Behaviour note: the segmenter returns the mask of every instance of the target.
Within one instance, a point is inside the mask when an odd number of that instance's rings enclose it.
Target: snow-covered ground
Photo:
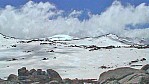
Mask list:
[[[114,39],[118,39],[116,36],[112,35],[108,35],[96,38],[87,38],[75,40],[73,40],[73,37],[65,35],[58,35],[48,38],[52,41],[32,41],[27,43],[20,43],[19,40],[11,38],[7,39],[3,38],[4,36],[0,35],[0,69],[1,75],[0,73],[0,78],[4,78],[8,76],[9,74],[14,73],[12,74],[17,74],[17,70],[22,67],[26,67],[29,69],[36,68],[46,69],[50,68],[56,70],[62,77],[63,78],[98,78],[100,74],[101,73],[110,69],[112,69],[120,67],[130,67],[129,62],[133,61],[138,59],[139,60],[143,58],[148,59],[144,61],[138,61],[137,63],[133,63],[133,65],[144,65],[148,63],[149,63],[149,49],[126,48],[124,46],[130,46],[130,45],[122,43]],[[113,45],[114,46],[123,46],[122,48],[105,49],[101,49],[92,51],[88,51],[90,50],[80,47],[71,47],[72,45],[74,46],[78,46],[82,45],[87,46],[93,45],[100,46],[104,47]],[[108,69],[102,69],[99,67],[104,66],[111,67]],[[64,41],[53,41],[54,40],[66,40]],[[133,68],[139,68],[142,66],[137,66]],[[45,58],[48,60],[43,60],[43,58]],[[28,40],[23,40],[26,41]],[[14,45],[16,46],[11,46]]]

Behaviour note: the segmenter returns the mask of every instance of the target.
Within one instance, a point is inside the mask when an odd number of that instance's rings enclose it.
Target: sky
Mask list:
[[[66,34],[77,37],[93,36],[97,36],[109,33],[113,33],[118,35],[121,36],[135,38],[140,38],[140,39],[144,38],[149,39],[149,0],[95,0],[31,0],[33,1],[25,0],[0,0],[0,33],[20,38],[34,38],[52,36],[58,34]]]
[[[111,5],[114,0],[33,0],[31,1],[38,2],[49,2],[55,4],[58,9],[67,11],[76,10],[84,10],[92,12],[94,14],[98,14],[106,10],[106,7],[107,9],[110,5],[111,7]],[[0,7],[5,7],[7,5],[11,5],[17,7],[21,6],[22,5],[23,5],[29,1],[30,0],[0,0]],[[130,4],[136,6],[142,3],[147,3],[148,5],[149,1],[149,0],[120,0],[124,6],[125,5]]]
[[[88,19],[89,17],[87,16],[87,12],[89,11],[93,14],[99,14],[106,10],[113,2],[115,0],[31,0],[38,3],[41,2],[49,2],[55,5],[56,5],[57,8],[61,10],[63,10],[67,12],[69,12],[73,10],[84,10],[84,13],[78,18],[81,20]],[[0,7],[4,8],[7,5],[11,5],[17,7],[19,7],[23,5],[29,1],[30,0],[0,0]],[[149,1],[149,0],[119,0],[121,1],[123,5],[127,5],[130,4],[136,6],[142,3],[147,3],[148,5]]]

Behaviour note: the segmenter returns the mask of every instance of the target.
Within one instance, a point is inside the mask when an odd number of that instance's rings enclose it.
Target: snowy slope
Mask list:
[[[68,35],[53,35],[55,36],[49,37],[47,38],[52,41],[55,40],[72,40],[74,38]]]
[[[6,48],[11,46],[12,45],[18,44],[16,43],[20,40],[10,37],[8,37],[4,35],[0,34],[0,50],[2,48]]]
[[[127,37],[120,37],[114,34],[107,34],[106,36],[113,40],[118,41],[125,44],[132,45],[144,45],[145,43],[146,42],[141,42],[141,40],[136,38],[134,39]]]
[[[137,44],[135,45],[143,45],[147,44],[145,40],[143,40],[136,38],[122,37],[120,37],[114,34],[107,34],[106,36],[112,39],[120,42],[126,44],[133,45]]]
[[[108,46],[112,46],[110,45],[115,46],[130,46],[126,44],[119,41],[117,36],[116,35],[108,34],[110,35],[105,35],[97,37],[93,37],[85,38],[77,40],[73,40],[71,43],[78,45],[94,45],[103,47],[104,45],[104,47]]]
[[[0,72],[1,70],[0,78],[3,78],[7,76],[12,73],[17,74],[17,69],[25,66],[29,69],[33,68],[38,69],[36,68],[46,69],[51,68],[57,71],[64,78],[98,78],[99,74],[110,69],[112,69],[120,67],[130,67],[132,66],[128,64],[133,60],[142,59],[142,58],[146,58],[148,60],[142,61],[133,64],[146,65],[149,61],[149,56],[148,58],[149,53],[149,49],[144,49],[128,48],[124,48],[102,49],[97,50],[93,51],[89,51],[88,49],[77,47],[70,47],[70,45],[86,45],[107,46],[111,45],[116,46],[130,46],[126,44],[119,41],[117,36],[110,34],[112,35],[105,35],[98,37],[91,37],[82,39],[74,40],[73,37],[66,35],[60,35],[54,36],[49,38],[49,42],[48,40],[41,41],[25,40],[22,41],[27,41],[23,43],[18,42],[22,40],[20,40],[15,39],[11,38],[9,39],[5,39],[1,34],[0,37],[0,45],[6,44],[5,45],[7,46],[14,45],[15,43],[16,47],[6,47],[2,49],[4,47],[0,47]],[[108,69],[103,69],[99,68],[102,66],[106,66],[111,67]],[[47,60],[43,60],[43,58],[47,58]],[[140,66],[138,66],[134,68],[140,68]],[[17,60],[13,60],[14,57]],[[58,41],[53,41],[56,40]]]

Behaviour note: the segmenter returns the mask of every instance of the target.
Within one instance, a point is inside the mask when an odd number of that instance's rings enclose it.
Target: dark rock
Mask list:
[[[134,60],[129,63],[130,66],[131,64],[139,62],[138,58],[137,60]]]
[[[28,80],[29,78],[29,76],[18,76],[18,79],[21,81]]]
[[[37,69],[37,75],[41,75],[42,71],[42,69]]]
[[[56,57],[52,58],[55,59],[56,59]]]
[[[32,49],[32,51],[28,50],[29,51],[22,51],[28,53],[29,53],[33,51]]]
[[[54,52],[54,50],[50,50],[49,52]]]
[[[44,58],[41,60],[48,60],[48,58]]]
[[[39,83],[44,84],[50,81],[50,78],[46,75],[33,75],[29,76],[29,79],[34,82],[41,82]]]
[[[149,76],[145,76],[147,77],[142,77],[140,83],[141,84],[149,84]]]
[[[0,84],[4,84],[5,82],[6,81],[0,78]]]
[[[98,68],[104,69],[108,69],[111,68],[106,66],[102,66]]]
[[[147,58],[144,58],[140,59],[140,61],[145,61],[146,59]]]
[[[36,71],[32,73],[33,76],[37,76],[37,71]]]
[[[9,81],[5,81],[1,83],[0,81],[0,84],[24,84],[21,82]]]
[[[12,61],[17,60],[19,59],[13,58],[12,57]]]
[[[0,81],[4,81],[4,80],[0,78]]]
[[[70,79],[68,78],[63,80],[64,84],[72,84],[73,81]]]
[[[47,44],[52,45],[52,43],[40,43],[40,45],[46,45]]]
[[[41,41],[45,41],[41,39],[33,39],[31,41],[35,42],[38,41],[36,42]]]
[[[7,80],[10,81],[18,81],[18,77],[16,75],[12,74],[9,75]]]
[[[21,59],[26,59],[24,58],[23,58]]]
[[[19,59],[13,58],[9,60],[6,61],[14,61]]]
[[[28,41],[25,43],[31,43],[33,41]]]
[[[75,81],[74,79],[72,84],[84,84],[83,81],[84,80],[80,80],[76,78]]]
[[[47,75],[45,71],[43,71],[42,70],[41,75]]]
[[[121,84],[117,81],[119,80],[110,80],[112,81],[108,80],[106,83],[107,84]]]
[[[145,71],[149,70],[149,64],[146,65],[141,68],[141,70],[145,70]]]
[[[47,72],[48,76],[52,79],[50,80],[55,80],[59,82],[62,82],[62,79],[59,74],[55,71],[51,69],[47,69]]]
[[[35,72],[37,71],[35,69],[31,69],[28,73],[31,75]]]
[[[139,61],[140,60],[133,60],[135,61],[131,61],[131,63],[135,63]]]
[[[134,73],[125,77],[125,78],[119,80],[120,83],[123,84],[148,84],[149,82],[148,78],[149,80],[149,75],[143,72],[138,72],[140,73]],[[147,82],[147,80],[148,80],[148,81]]]
[[[24,68],[18,69],[18,76],[28,76],[29,74],[28,70],[26,70],[26,67],[22,67]]]
[[[98,46],[92,45],[88,47],[86,48],[96,48]]]
[[[7,77],[7,82],[6,80],[4,84],[23,84],[18,80],[18,76],[14,75],[15,74],[10,74],[8,78]],[[0,84],[2,84],[1,82]]]
[[[131,65],[131,67],[142,66],[144,65]]]
[[[16,45],[12,45],[12,47],[16,47]]]
[[[115,48],[115,46],[111,46],[113,45],[105,47],[105,49],[110,49]]]

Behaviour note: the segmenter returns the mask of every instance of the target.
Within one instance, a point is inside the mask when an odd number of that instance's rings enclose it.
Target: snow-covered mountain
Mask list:
[[[26,42],[42,41],[44,42],[44,41],[48,42],[49,41],[62,41],[60,42],[64,41],[70,45],[94,45],[102,47],[111,46],[124,46],[137,45],[135,44],[140,45],[144,45],[146,41],[142,40],[141,41],[137,39],[138,40],[134,40],[130,38],[128,38],[120,37],[114,34],[108,34],[95,37],[90,37],[78,38],[67,35],[55,35],[50,37],[35,39],[29,39],[27,40],[23,39],[25,40],[20,39],[20,40],[15,38],[6,36],[2,34],[0,34],[0,45],[2,46],[6,46],[7,44],[7,47],[11,45],[15,44],[22,41],[23,42],[27,41]]]
[[[0,72],[1,70],[0,78],[7,76],[11,73],[17,74],[17,69],[24,66],[28,68],[29,69],[35,68],[35,69],[39,68],[46,69],[50,67],[60,73],[60,75],[64,78],[96,78],[100,75],[99,74],[112,68],[112,69],[125,66],[126,67],[132,67],[132,65],[144,65],[148,63],[149,61],[148,55],[149,49],[140,49],[129,47],[127,46],[130,46],[129,42],[130,40],[126,38],[121,39],[123,38],[116,36],[118,35],[110,34],[104,35],[96,37],[76,38],[66,35],[56,35],[51,37],[35,39],[31,39],[25,40],[17,39],[0,34]],[[108,48],[106,49],[107,46],[126,46],[124,47],[112,48]],[[110,67],[107,69],[103,69],[99,67],[104,66]],[[136,61],[138,62],[130,64],[131,61]],[[140,61],[142,58],[147,59],[144,61]],[[91,51],[92,48],[98,50],[95,50]],[[141,66],[138,66],[134,68],[138,68]],[[92,73],[87,73],[90,72]]]
[[[110,37],[109,38],[114,40],[117,41],[121,42],[125,44],[134,45],[144,45],[149,44],[147,40],[136,38],[122,37],[119,36],[114,34],[108,34],[104,36]]]
[[[114,34],[105,34],[107,35],[103,35],[95,37],[88,37],[77,39],[78,40],[72,42],[76,42],[73,44],[87,45],[91,45],[106,46],[112,46],[110,45],[115,46],[122,46],[137,45],[143,45],[147,44],[147,41],[136,39],[134,39],[126,37],[120,37]]]
[[[115,35],[111,35],[113,34],[109,35],[111,34],[107,35],[104,35],[96,37],[91,37],[83,38],[75,40],[73,40],[69,43],[71,44],[80,45],[94,45],[103,47],[104,46],[127,46],[127,44],[120,42],[117,36]]]
[[[91,45],[96,44],[100,46],[106,46],[111,45],[116,46],[135,45],[140,45],[149,44],[147,43],[148,41],[137,39],[138,38],[134,39],[126,37],[120,37],[114,34],[108,34],[95,37],[89,37],[79,38],[75,37],[75,38],[72,36],[62,34],[64,35],[59,34],[61,35],[55,35],[51,37],[43,38],[41,39],[52,41],[72,41],[76,42],[73,40],[77,40],[78,44],[79,42],[83,44],[86,43],[87,45],[87,43]],[[87,42],[82,42],[85,41]]]

